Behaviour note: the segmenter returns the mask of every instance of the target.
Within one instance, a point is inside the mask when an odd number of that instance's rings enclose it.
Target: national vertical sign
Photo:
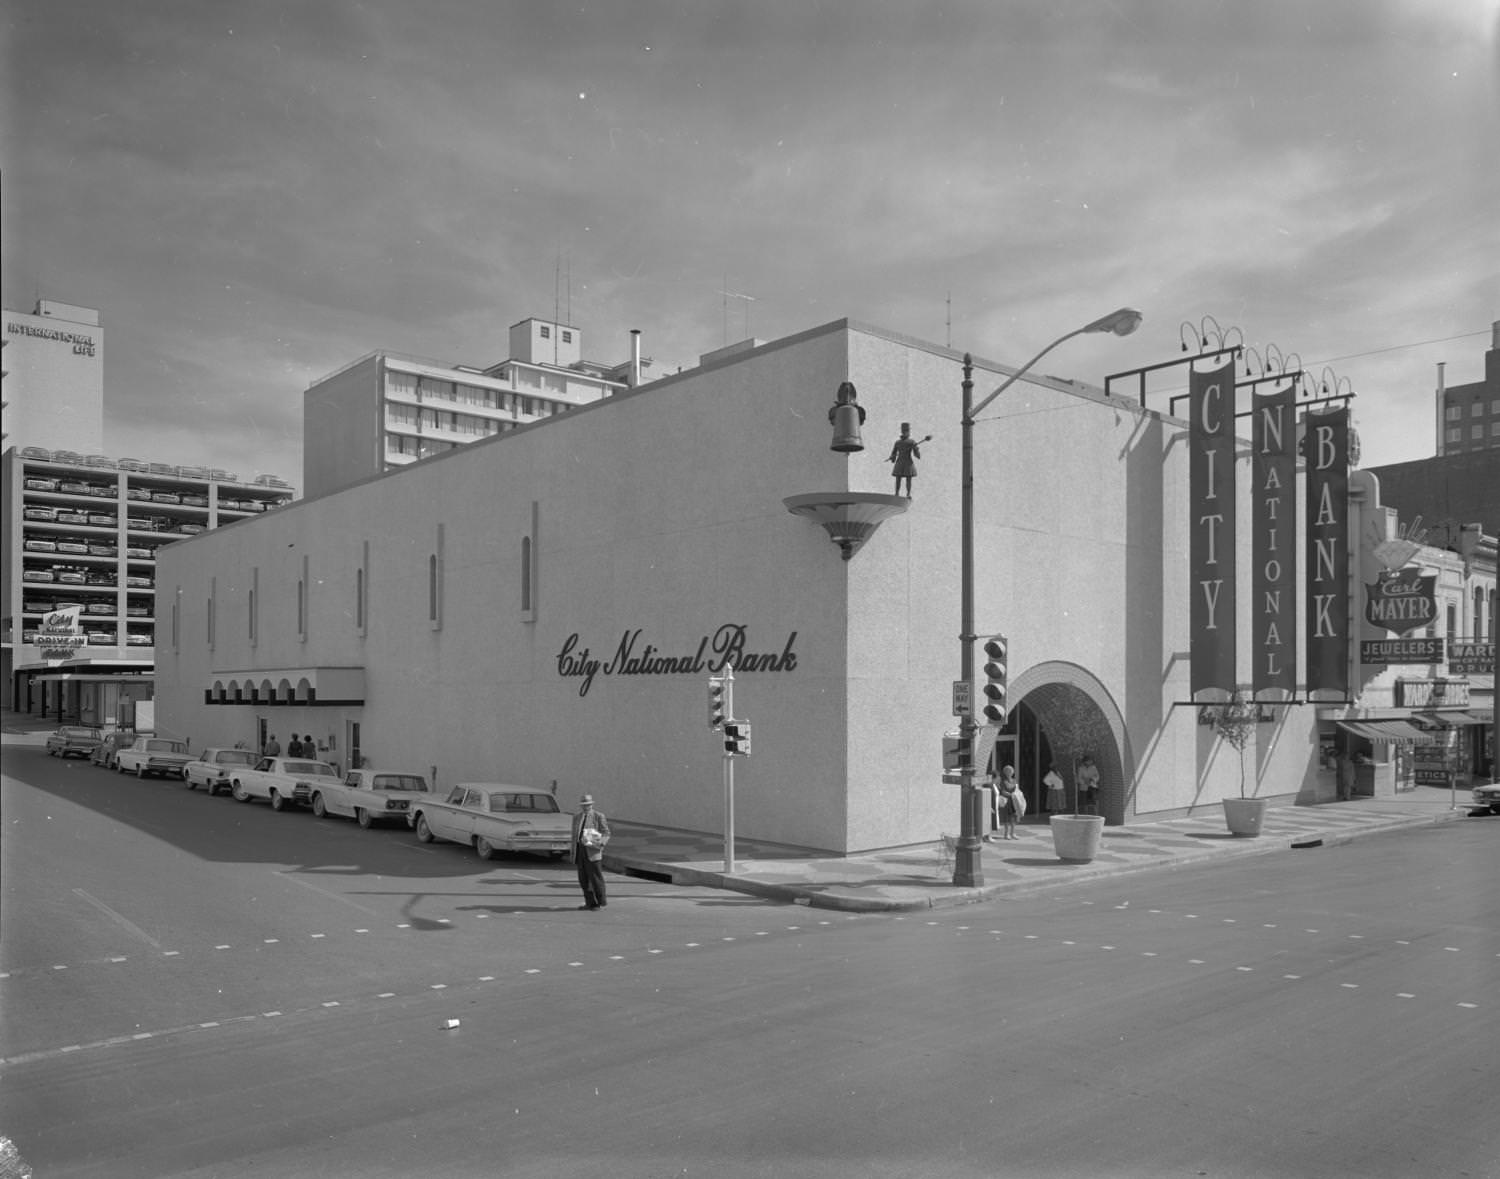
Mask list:
[[[1235,376],[1233,358],[1213,371],[1190,371],[1190,422],[1189,443],[1191,681],[1192,696],[1208,688],[1231,693],[1236,689],[1235,500]]]
[[[1254,396],[1252,403],[1252,460],[1253,568],[1251,584],[1254,658],[1251,681],[1257,699],[1263,691],[1278,690],[1277,698],[1289,698],[1295,694],[1297,645],[1295,443],[1293,426],[1295,386],[1288,384],[1284,389]]]

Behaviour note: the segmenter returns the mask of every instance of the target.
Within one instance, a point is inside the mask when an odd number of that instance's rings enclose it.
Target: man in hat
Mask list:
[[[912,437],[910,423],[902,422],[900,435],[894,444],[890,457],[887,461],[893,463],[893,474],[895,482],[895,494],[900,497],[903,480],[906,485],[906,497],[910,498],[912,494],[912,480],[916,474],[916,460],[921,458],[919,447],[920,443],[930,440],[931,434],[919,440]]]
[[[610,836],[610,829],[604,814],[595,809],[593,796],[585,793],[580,800],[580,811],[573,816],[570,855],[577,868],[578,878],[585,902],[580,909],[595,910],[606,906],[606,888],[602,866],[603,849]]]

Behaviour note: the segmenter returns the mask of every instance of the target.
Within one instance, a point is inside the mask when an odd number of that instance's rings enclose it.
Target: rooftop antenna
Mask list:
[[[558,365],[558,346],[556,326],[560,321],[561,250],[559,245],[556,250],[555,257],[554,292],[554,326],[551,332],[554,351],[554,366]]]
[[[744,303],[744,338],[748,339],[750,335],[749,328],[749,304],[755,301],[754,297],[741,293],[729,291],[727,287],[727,274],[725,280],[725,286],[720,292],[723,297],[724,337],[723,343],[727,346],[727,304],[729,298],[741,299]]]
[[[947,293],[946,302],[946,347],[951,349],[951,290]]]

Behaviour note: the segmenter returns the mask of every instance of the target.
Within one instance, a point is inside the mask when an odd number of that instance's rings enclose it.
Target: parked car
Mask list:
[[[149,774],[182,777],[185,765],[193,759],[185,741],[168,738],[149,736],[140,736],[130,745],[120,749],[116,755],[116,769],[121,773],[135,773],[137,777],[143,778]]]
[[[87,758],[91,755],[101,738],[101,732],[98,728],[78,726],[63,726],[47,737],[46,748],[48,755],[64,758],[74,756]]]
[[[90,758],[92,763],[108,769],[116,769],[116,758],[119,750],[134,743],[138,735],[135,731],[118,730],[103,733]]]
[[[184,769],[183,777],[187,788],[191,790],[202,785],[212,797],[222,789],[229,791],[232,786],[232,775],[235,770],[252,768],[258,759],[253,751],[240,748],[209,747],[204,749],[195,760],[188,762]]]
[[[341,783],[318,784],[311,797],[311,806],[315,815],[341,815],[355,818],[362,828],[368,828],[378,820],[408,822],[412,806],[432,792],[427,777],[419,773],[397,772],[364,768],[349,771]]]
[[[338,773],[331,764],[319,761],[296,758],[269,757],[260,759],[253,767],[234,770],[231,776],[231,794],[237,801],[247,802],[255,798],[267,799],[274,810],[280,811],[293,804],[309,805],[314,788],[339,781]]]
[[[1472,793],[1472,800],[1475,808],[1488,808],[1491,814],[1500,815],[1500,780],[1485,784],[1481,784],[1474,787]]]
[[[440,839],[472,846],[481,859],[490,859],[497,850],[520,851],[560,856],[570,848],[572,815],[561,811],[555,797],[546,790],[496,783],[463,783],[455,785],[442,801],[430,796],[415,805],[413,823],[418,839],[424,842]]]

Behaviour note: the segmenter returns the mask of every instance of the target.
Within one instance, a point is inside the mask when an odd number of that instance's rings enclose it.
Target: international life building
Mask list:
[[[938,346],[844,319],[768,343],[719,350],[696,367],[173,544],[157,554],[157,723],[202,745],[311,733],[336,761],[435,773],[440,786],[470,779],[557,787],[565,801],[589,790],[613,817],[699,832],[724,829],[723,740],[708,724],[708,676],[733,663],[733,714],[753,724],[752,756],[735,761],[735,832],[745,837],[843,854],[928,841],[958,829],[958,788],[942,783],[942,735],[954,727],[960,620],[960,354]],[[1041,775],[1055,762],[1071,788],[1077,758],[1091,753],[1103,773],[1100,810],[1112,824],[1190,812],[1240,792],[1241,763],[1190,704],[1187,422],[1080,382],[1030,375],[1005,391],[975,428],[975,630],[1007,636],[1010,712],[994,756],[1016,765],[1034,804]],[[1361,709],[1354,691],[1346,702],[1272,707],[1244,756],[1247,792],[1284,801],[1332,801],[1336,785],[1331,750]],[[833,452],[830,410],[843,381],[856,386],[864,450]],[[1395,527],[1367,481],[1352,480],[1349,543]],[[921,442],[911,498],[896,498],[888,456],[904,422]],[[1014,371],[976,358],[976,399]],[[1340,614],[1358,649],[1354,574]],[[1370,742],[1383,787],[1391,788],[1390,745]],[[1247,509],[1233,541],[1247,570],[1252,546]],[[1251,620],[1236,618],[1248,669]]]

